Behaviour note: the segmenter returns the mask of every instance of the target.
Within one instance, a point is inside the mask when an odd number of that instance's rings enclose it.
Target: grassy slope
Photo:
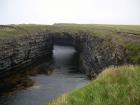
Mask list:
[[[68,94],[66,94],[56,100],[49,103],[46,105],[139,105],[140,101],[140,66],[123,66],[116,68],[112,67],[105,69],[98,77],[85,87],[82,88],[74,91]]]

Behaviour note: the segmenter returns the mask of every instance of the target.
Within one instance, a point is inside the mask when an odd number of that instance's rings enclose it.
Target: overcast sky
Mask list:
[[[88,23],[95,24],[140,24],[140,0],[0,0],[0,24],[19,24],[28,23],[43,24],[64,23],[85,23],[90,24]]]

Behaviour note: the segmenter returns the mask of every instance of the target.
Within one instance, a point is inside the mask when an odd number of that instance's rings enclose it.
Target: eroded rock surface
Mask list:
[[[120,65],[126,63],[127,58],[126,49],[123,47],[114,43],[109,40],[98,37],[85,32],[41,32],[37,33],[33,33],[27,36],[22,35],[22,36],[14,38],[4,39],[0,39],[0,71],[2,72],[5,70],[9,70],[14,67],[25,63],[30,62],[41,56],[48,55],[48,57],[51,52],[52,54],[53,45],[54,43],[66,45],[70,45],[74,46],[79,53],[79,58],[80,70],[85,73],[91,78],[95,77],[98,73],[102,71],[102,69],[112,65]]]

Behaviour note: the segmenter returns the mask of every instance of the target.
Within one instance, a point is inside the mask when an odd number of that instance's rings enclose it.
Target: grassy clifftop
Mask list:
[[[91,34],[95,36],[101,37],[107,39],[112,39],[114,42],[124,44],[129,43],[133,43],[140,42],[140,26],[118,25],[107,25],[85,24],[61,24],[47,25],[43,25],[27,24],[23,24],[19,25],[10,25],[8,26],[0,25],[0,39],[1,37],[12,36],[16,36],[20,34],[31,33],[44,31],[46,32],[50,31],[55,32],[55,31],[60,32],[73,32],[71,33],[78,32],[86,32]]]
[[[106,69],[94,80],[85,87],[82,88],[74,91],[68,94],[66,94],[56,100],[49,103],[46,105],[139,105],[140,101],[140,66],[132,66],[128,65],[130,66],[126,66],[116,67],[117,68],[111,67]]]
[[[86,25],[80,24],[63,24],[45,25],[39,25],[31,24],[25,25],[27,24],[24,24],[20,25],[12,25],[9,27],[4,27],[0,26],[0,38],[15,37],[21,35],[25,35],[32,34],[38,32],[69,32],[73,33],[78,32],[82,33],[83,32],[89,33],[94,36],[100,37],[118,44],[123,46],[127,49],[128,55],[128,61],[134,64],[136,63],[139,64],[140,62],[140,26],[119,25],[108,25],[84,24]]]
[[[86,24],[85,25],[81,24],[55,24],[52,26],[48,27],[48,30],[52,31],[61,32],[72,32],[70,33],[78,32],[83,33],[81,32],[89,33],[91,35],[95,36],[100,37],[107,40],[122,46],[126,48],[128,55],[128,60],[130,63],[137,64],[135,63],[140,64],[140,26],[138,25],[108,25]]]
[[[38,32],[45,31],[49,28],[46,28],[49,26],[45,25],[42,25],[28,24],[29,25],[23,24],[19,24],[21,25],[0,25],[0,38],[15,37],[21,35],[26,35]]]
[[[73,33],[77,32],[81,33],[83,32],[88,33],[91,35],[103,38],[104,39],[111,41],[120,45],[121,45],[126,48],[128,55],[128,60],[130,63],[137,64],[135,63],[139,64],[140,62],[140,26],[136,25],[109,25],[85,24],[63,24],[45,25],[39,25],[31,24],[25,25],[27,24],[23,24],[19,25],[12,25],[9,27],[4,27],[0,26],[0,40],[1,38],[14,37],[21,35],[25,35],[32,34],[38,32],[68,32]]]
[[[15,33],[11,34],[12,33],[6,33],[10,35],[16,35],[20,33],[16,33],[16,32],[20,32],[21,30],[21,32],[26,31],[30,32],[47,31],[64,31],[73,32],[77,31],[75,32],[83,31],[93,33],[96,35],[104,37],[102,36],[111,36],[115,37],[115,35],[120,36],[129,36],[133,37],[140,36],[140,25],[105,25],[89,24],[60,24],[48,25],[44,25],[28,24],[22,24],[18,25],[11,25],[3,27],[5,25],[0,25],[0,36],[4,36],[2,32],[3,31],[8,32],[12,32],[16,31]]]

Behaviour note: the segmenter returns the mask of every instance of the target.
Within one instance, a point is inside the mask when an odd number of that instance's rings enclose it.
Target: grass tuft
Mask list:
[[[80,89],[76,90],[57,99],[47,104],[48,105],[139,105],[140,101],[140,66],[126,65],[125,66],[115,67],[111,67],[104,70],[96,79],[96,80],[91,81],[91,83],[84,87]]]

